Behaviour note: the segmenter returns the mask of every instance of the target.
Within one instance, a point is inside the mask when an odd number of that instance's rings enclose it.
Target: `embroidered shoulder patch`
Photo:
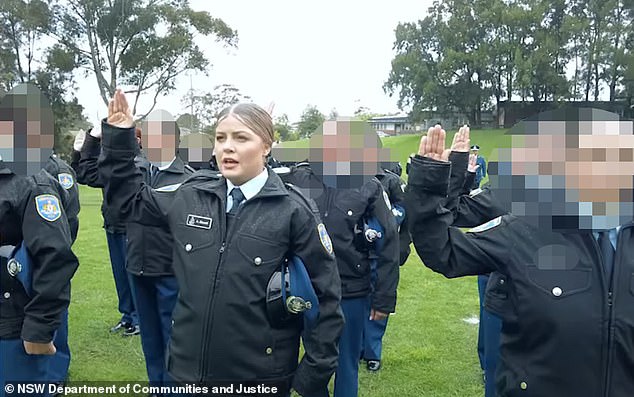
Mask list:
[[[74,184],[74,181],[73,176],[67,173],[61,173],[59,174],[58,175],[58,180],[60,184],[63,188],[67,190],[71,188]]]
[[[37,211],[40,216],[41,217],[46,220],[52,222],[60,218],[61,214],[61,208],[58,197],[51,195],[47,194],[45,195],[40,195],[35,197]]]
[[[319,236],[321,243],[325,250],[331,255],[333,255],[333,248],[331,240],[323,223],[319,223],[317,229],[318,227]]]
[[[473,228],[468,231],[470,233],[474,233],[486,231],[496,227],[501,224],[501,216],[487,222],[483,224]]]

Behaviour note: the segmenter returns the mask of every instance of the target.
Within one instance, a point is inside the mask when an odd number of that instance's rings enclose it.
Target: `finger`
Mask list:
[[[424,135],[421,138],[419,145],[418,154],[420,156],[425,156],[427,152],[427,145],[428,137]]]
[[[442,154],[444,153],[446,145],[445,144],[446,138],[446,134],[445,130],[439,127],[438,138],[438,148],[437,153]]]
[[[123,112],[123,102],[125,99],[120,89],[117,89],[116,94],[115,92],[116,98],[115,102],[116,104],[115,110],[119,113],[119,112]]]
[[[114,115],[114,99],[110,99],[108,105],[108,114],[109,118]]]
[[[430,152],[437,153],[438,140],[437,127],[432,127],[429,132],[428,134],[430,142]]]

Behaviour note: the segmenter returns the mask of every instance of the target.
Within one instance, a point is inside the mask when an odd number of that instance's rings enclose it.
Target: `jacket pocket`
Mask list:
[[[283,243],[267,239],[262,237],[249,234],[241,234],[237,236],[237,248],[241,256],[249,263],[256,267],[267,268],[273,265],[280,265],[284,257],[287,253],[287,248]]]
[[[560,299],[586,291],[591,287],[592,269],[588,268],[577,268],[569,270],[553,269],[543,270],[533,266],[527,266],[527,277],[531,284],[537,287],[538,289],[556,299]]]

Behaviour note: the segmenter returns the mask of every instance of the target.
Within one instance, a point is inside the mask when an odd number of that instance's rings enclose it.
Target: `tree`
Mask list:
[[[184,113],[178,117],[176,121],[180,128],[185,128],[189,129],[191,133],[196,133],[200,131],[201,124],[197,117],[188,113]]]
[[[325,116],[314,106],[308,105],[302,114],[299,121],[298,126],[298,133],[301,138],[308,138],[319,128],[320,128],[325,120]]]
[[[329,114],[328,119],[329,120],[336,120],[339,116],[339,114],[336,108],[332,108]]]
[[[276,134],[278,134],[281,141],[286,141],[291,140],[292,130],[289,124],[288,115],[284,114],[275,119],[275,122],[273,128]]]
[[[238,34],[220,19],[214,18],[206,12],[198,12],[191,9],[187,0],[66,0],[56,12],[55,35],[60,43],[79,57],[80,63],[88,75],[94,75],[104,104],[108,102],[117,87],[127,85],[135,87],[127,92],[134,93],[133,113],[137,114],[140,95],[147,94],[153,97],[153,105],[142,112],[141,119],[154,109],[159,95],[166,95],[175,88],[176,77],[187,71],[193,70],[205,73],[210,63],[195,42],[196,36],[215,37],[217,42],[235,47]]]
[[[51,32],[56,9],[54,3],[37,0],[30,1],[14,0],[0,2],[0,74],[0,85],[3,91],[8,91],[17,83],[32,83],[38,86],[49,100],[55,120],[54,125],[55,144],[54,149],[57,154],[68,160],[71,152],[71,139],[70,130],[78,128],[86,128],[88,125],[82,113],[83,109],[73,94],[74,83],[73,74],[77,64],[76,58],[62,47],[54,44],[48,47],[40,47],[44,37]]]
[[[224,108],[237,103],[251,101],[250,97],[241,93],[239,89],[229,84],[222,84],[214,87],[213,91],[205,93],[200,91],[191,89],[182,99],[182,104],[190,108],[190,114],[194,115],[194,118],[199,121],[199,125],[204,132],[212,134],[215,128],[215,124],[219,114]]]

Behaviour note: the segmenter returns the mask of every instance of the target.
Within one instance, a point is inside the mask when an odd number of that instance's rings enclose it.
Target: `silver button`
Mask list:
[[[266,350],[266,354],[268,355],[272,354],[273,350],[271,347],[267,347]]]
[[[504,279],[500,279],[499,282],[499,284],[504,284],[505,282],[505,280]]]
[[[4,294],[4,298],[7,299],[9,299],[11,295],[9,292],[5,292]]]
[[[559,287],[554,287],[552,290],[552,294],[557,297],[561,296],[562,294],[562,289]]]
[[[255,257],[257,258],[254,258],[254,262],[256,266],[257,266],[261,265],[262,261],[263,260],[259,257]]]
[[[348,210],[347,214],[348,216],[352,216],[353,214],[352,210]]]
[[[188,252],[192,250],[192,245],[188,243],[188,244],[185,245],[185,250]]]
[[[520,387],[522,390],[526,390],[528,386],[526,382],[522,382],[520,383]]]

